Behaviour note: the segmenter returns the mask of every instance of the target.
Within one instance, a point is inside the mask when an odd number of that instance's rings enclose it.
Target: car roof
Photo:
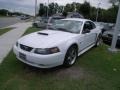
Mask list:
[[[88,21],[92,21],[88,19],[76,18],[67,18],[65,19],[61,19],[64,20],[69,20],[80,21],[84,22]]]

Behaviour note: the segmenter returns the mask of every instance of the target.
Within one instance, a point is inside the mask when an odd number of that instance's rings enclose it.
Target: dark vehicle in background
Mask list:
[[[47,26],[48,27],[52,26],[54,22],[55,23],[57,20],[64,19],[66,18],[62,16],[61,16],[53,16],[49,18]]]
[[[40,28],[44,28],[42,29],[46,28],[46,27],[48,23],[48,18],[46,17],[40,17],[36,18],[37,19],[33,22],[33,26]]]
[[[114,31],[114,27],[113,26],[115,25],[110,24],[112,25],[108,25],[110,26],[108,29],[108,27],[105,29],[104,30],[106,31],[103,32],[102,39],[105,44],[110,45],[111,45],[113,37]],[[116,47],[116,48],[120,48],[120,32],[119,30],[118,37]],[[110,27],[111,27],[111,28],[110,29]]]
[[[62,16],[52,16],[48,18],[46,17],[42,17],[40,18],[35,20],[33,24],[33,26],[40,28],[43,28],[44,29],[49,27],[53,25],[53,22],[54,24],[57,20],[64,19],[64,17]]]
[[[20,17],[21,20],[26,20],[31,18],[32,17],[25,15],[23,15],[21,16]]]
[[[33,24],[33,26],[41,28],[48,28],[52,26],[54,22],[55,23],[57,20],[68,18],[80,18],[84,19],[83,15],[80,14],[76,12],[68,12],[67,17],[65,17],[60,13],[55,14],[48,18],[46,17],[41,17],[40,19],[36,19]]]
[[[114,30],[115,24],[107,23],[108,24],[104,24],[102,29],[102,33],[106,32],[104,31]]]
[[[68,12],[67,16],[65,17],[68,18],[80,18],[84,19],[84,16],[76,12]]]

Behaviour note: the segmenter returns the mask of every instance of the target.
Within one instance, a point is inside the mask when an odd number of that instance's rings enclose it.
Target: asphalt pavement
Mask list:
[[[19,22],[23,22],[23,21],[16,17],[0,17],[0,28],[2,28],[15,24]]]

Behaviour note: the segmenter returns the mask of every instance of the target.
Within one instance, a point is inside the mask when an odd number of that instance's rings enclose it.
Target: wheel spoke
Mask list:
[[[69,53],[69,57],[68,58],[69,64],[73,64],[75,62],[76,56],[76,52],[73,48]]]
[[[65,62],[63,63],[67,66],[70,66],[74,64],[76,60],[77,56],[77,51],[76,47],[70,47],[66,55]]]

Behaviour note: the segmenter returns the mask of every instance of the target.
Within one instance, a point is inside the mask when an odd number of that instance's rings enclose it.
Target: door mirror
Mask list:
[[[90,33],[90,30],[88,29],[84,29],[82,33],[85,34],[86,33]]]

